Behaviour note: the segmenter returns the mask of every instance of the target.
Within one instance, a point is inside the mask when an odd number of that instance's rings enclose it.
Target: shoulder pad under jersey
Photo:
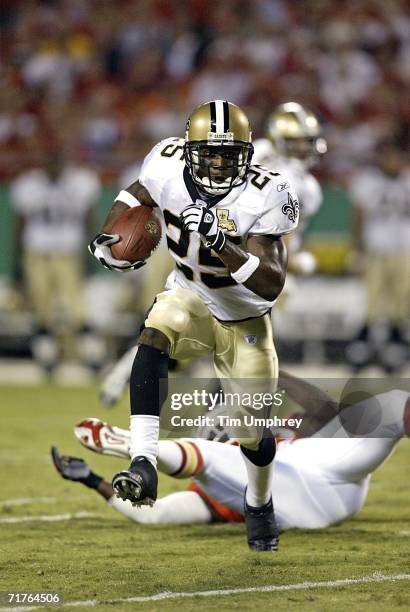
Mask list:
[[[184,164],[184,156],[183,154],[184,138],[169,138],[157,143],[145,158],[143,162],[139,178],[140,183],[146,188],[155,202],[159,204],[163,187],[169,178],[179,171]]]

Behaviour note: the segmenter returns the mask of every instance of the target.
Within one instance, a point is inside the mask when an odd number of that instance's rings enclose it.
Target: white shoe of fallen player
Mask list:
[[[111,426],[107,423],[96,418],[88,418],[75,425],[74,429],[74,433],[79,442],[88,449],[101,454],[110,455],[129,459],[130,432],[115,426]]]

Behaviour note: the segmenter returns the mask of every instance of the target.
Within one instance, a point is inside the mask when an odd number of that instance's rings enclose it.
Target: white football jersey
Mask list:
[[[409,248],[410,240],[410,171],[403,171],[398,177],[390,177],[377,168],[366,168],[354,175],[349,186],[349,192],[352,200],[363,212],[364,219],[363,228],[363,237],[366,250],[378,253],[395,253]]]
[[[22,239],[25,248],[38,253],[72,253],[80,251],[83,247],[86,238],[85,233],[85,218],[91,207],[95,205],[101,193],[101,184],[98,176],[94,171],[84,168],[67,166],[56,181],[51,181],[44,169],[33,169],[17,177],[11,186],[10,194],[14,209],[24,217],[25,221]]]
[[[181,232],[180,213],[196,199],[188,190],[190,182],[186,183],[184,177],[187,172],[183,154],[184,138],[169,138],[156,145],[144,160],[139,179],[163,213],[166,226],[168,248],[177,265],[167,280],[166,288],[184,287],[195,291],[201,298],[214,316],[220,320],[233,321],[260,316],[269,311],[273,303],[265,300],[235,281],[220,259],[203,245],[199,233]],[[284,235],[292,231],[298,224],[298,204],[296,194],[290,185],[280,174],[252,165],[246,182],[234,188],[212,208],[218,218],[218,225],[233,242],[246,248],[246,241],[249,235]]]

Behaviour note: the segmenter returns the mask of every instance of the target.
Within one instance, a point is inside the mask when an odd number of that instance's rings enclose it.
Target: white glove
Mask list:
[[[146,261],[139,261],[131,263],[126,260],[118,260],[113,257],[111,251],[110,246],[118,242],[120,238],[118,234],[97,234],[93,239],[88,246],[89,252],[107,269],[125,272],[132,270],[135,270],[145,265]]]
[[[197,203],[188,206],[180,213],[180,218],[183,228],[188,231],[195,231],[202,235],[205,239],[205,245],[217,252],[221,252],[225,244],[225,237],[223,233],[219,228],[217,218],[213,211],[207,208],[205,204],[198,200]]]

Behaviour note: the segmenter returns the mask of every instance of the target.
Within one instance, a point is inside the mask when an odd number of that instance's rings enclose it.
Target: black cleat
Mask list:
[[[269,502],[263,506],[259,507],[253,507],[248,505],[245,499],[244,510],[244,516],[247,529],[248,545],[251,550],[259,552],[265,551],[270,552],[275,552],[278,550],[279,538],[279,530],[276,523],[273,506],[272,497]]]
[[[158,478],[156,468],[143,456],[136,456],[132,462],[129,469],[120,472],[113,477],[112,486],[117,496],[124,500],[129,500],[134,505],[140,506],[145,505],[153,506],[157,496],[157,492]]]

